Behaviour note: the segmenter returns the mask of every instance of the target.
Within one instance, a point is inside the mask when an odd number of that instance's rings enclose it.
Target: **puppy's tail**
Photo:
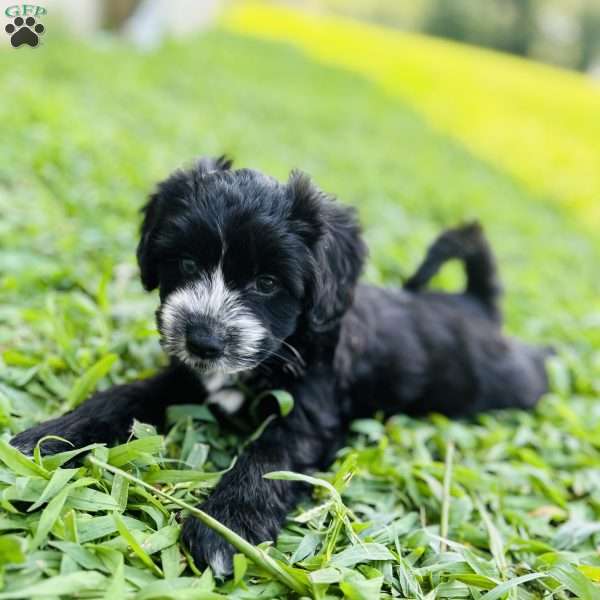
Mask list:
[[[491,249],[480,224],[473,222],[446,230],[441,234],[437,238],[429,248],[425,258],[416,271],[404,284],[404,290],[417,291],[424,289],[431,279],[439,270],[444,263],[452,259],[458,259],[464,262],[467,278],[466,293],[479,300],[486,308],[495,320],[500,320],[500,314],[499,301],[502,290],[497,272],[496,263]]]

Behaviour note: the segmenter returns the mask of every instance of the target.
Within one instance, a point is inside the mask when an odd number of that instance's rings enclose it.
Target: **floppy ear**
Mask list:
[[[355,287],[362,270],[367,251],[354,208],[340,203],[317,188],[306,174],[294,170],[290,176],[288,184],[293,196],[292,218],[305,224],[305,238],[310,239],[310,231],[313,238],[314,273],[308,288],[306,314],[309,327],[316,332],[324,332],[336,326],[353,301]]]
[[[158,190],[150,196],[149,200],[142,209],[143,218],[141,227],[140,238],[136,252],[142,284],[147,291],[155,289],[158,285],[158,272],[154,250],[154,242],[159,223],[164,212],[164,208],[165,200],[159,186]]]
[[[155,192],[151,194],[147,203],[142,209],[143,218],[141,227],[140,240],[137,249],[137,256],[143,287],[149,291],[155,289],[159,284],[157,264],[157,258],[154,250],[156,237],[161,224],[165,217],[168,210],[178,204],[184,203],[193,196],[195,178],[213,171],[222,171],[231,169],[233,161],[225,155],[217,157],[204,157],[199,159],[194,167],[188,171],[178,170],[163,181],[159,183]]]

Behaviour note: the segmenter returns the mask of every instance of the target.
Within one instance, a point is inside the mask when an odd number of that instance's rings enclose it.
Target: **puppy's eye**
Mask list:
[[[260,293],[266,295],[270,295],[274,293],[279,289],[280,285],[278,280],[276,277],[268,275],[261,275],[256,279],[255,284],[256,290]]]
[[[198,266],[196,262],[192,259],[188,258],[184,258],[179,261],[180,269],[183,274],[189,276],[196,274],[198,271]]]

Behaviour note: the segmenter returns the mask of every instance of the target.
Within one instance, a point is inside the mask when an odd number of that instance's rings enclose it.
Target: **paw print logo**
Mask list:
[[[5,28],[6,33],[10,36],[11,45],[16,48],[25,44],[35,48],[39,42],[39,35],[43,33],[45,29],[41,23],[36,24],[36,20],[30,16],[25,19],[19,16],[17,16],[12,23],[7,24]]]

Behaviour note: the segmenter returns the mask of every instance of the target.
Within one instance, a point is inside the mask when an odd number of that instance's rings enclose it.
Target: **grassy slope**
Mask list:
[[[369,278],[395,282],[416,263],[426,243],[442,225],[475,215],[485,223],[501,258],[508,291],[507,310],[510,328],[529,338],[556,341],[566,356],[557,369],[557,391],[533,414],[484,415],[473,424],[449,423],[438,417],[420,421],[398,417],[385,424],[375,420],[360,422],[340,474],[357,471],[344,495],[362,540],[383,544],[396,559],[357,565],[341,553],[351,542],[336,516],[290,526],[277,545],[303,572],[338,567],[314,576],[334,583],[319,585],[314,593],[376,598],[381,590],[412,597],[478,597],[489,587],[525,574],[551,571],[552,575],[519,586],[519,598],[537,598],[562,584],[585,598],[597,593],[576,565],[600,565],[597,554],[600,495],[600,410],[592,400],[598,395],[597,245],[568,207],[545,201],[431,128],[413,109],[356,75],[315,64],[290,48],[221,32],[143,56],[109,43],[94,49],[56,38],[36,52],[0,53],[1,88],[11,90],[11,102],[0,103],[3,138],[0,159],[0,345],[4,364],[0,370],[0,415],[7,431],[15,431],[79,402],[88,390],[152,371],[161,360],[151,318],[155,299],[142,295],[133,263],[138,208],[152,183],[189,156],[228,150],[242,163],[284,177],[292,165],[309,170],[321,185],[360,207],[372,250]],[[80,486],[60,495],[64,480],[44,499],[57,498],[42,511],[25,512],[38,497],[55,465],[42,473],[5,455],[0,473],[2,497],[0,560],[24,560],[4,568],[5,589],[29,598],[35,595],[22,587],[55,575],[49,595],[81,589],[125,589],[138,597],[212,597],[197,590],[164,593],[160,576],[140,550],[132,551],[110,515],[124,509],[127,525],[174,588],[213,587],[209,579],[195,579],[174,543],[178,528],[172,503],[152,504],[139,485],[126,486],[106,472],[86,468],[76,472],[53,471]],[[227,467],[236,439],[195,410],[196,421],[176,413],[165,446],[146,431],[136,432],[143,440],[108,458],[188,501],[202,497],[215,481],[208,473]],[[251,579],[249,571],[243,584],[229,584],[219,592],[241,597],[283,597],[284,589],[268,578]],[[443,500],[450,507],[448,538],[459,544],[440,554],[437,540]],[[447,441],[456,443],[455,467],[448,495],[442,489]],[[459,275],[450,269],[438,283],[456,286]]]
[[[473,151],[516,176],[533,189],[574,206],[585,220],[593,219],[595,226],[600,225],[600,207],[597,200],[600,187],[600,157],[594,149],[600,136],[600,88],[580,75],[508,56],[418,35],[404,34],[337,18],[327,19],[251,2],[241,4],[227,16],[227,23],[232,29],[276,40],[291,40],[319,60],[358,72],[375,81],[390,93],[408,101],[437,127],[461,139]]]

